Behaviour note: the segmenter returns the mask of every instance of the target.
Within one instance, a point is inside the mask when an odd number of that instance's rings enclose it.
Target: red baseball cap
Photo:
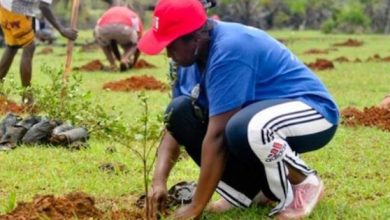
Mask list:
[[[207,21],[207,15],[203,6],[199,0],[159,0],[155,8],[152,24],[152,28],[147,31],[142,37],[138,43],[138,48],[143,52],[150,55],[154,55],[159,53],[173,41],[180,37],[190,33],[202,27]]]

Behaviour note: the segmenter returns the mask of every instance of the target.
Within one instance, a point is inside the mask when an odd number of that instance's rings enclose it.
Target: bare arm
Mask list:
[[[202,146],[201,165],[200,176],[199,176],[197,188],[191,204],[187,207],[185,207],[177,212],[175,217],[179,219],[198,218],[207,204],[216,188],[218,183],[222,176],[225,167],[227,156],[227,150],[224,145],[224,133],[225,127],[228,121],[238,110],[234,110],[223,114],[210,118],[207,132]]]
[[[175,139],[172,137],[170,133],[166,131],[162,140],[159,147],[158,152],[157,161],[154,173],[153,180],[153,185],[164,184],[166,185],[167,180],[170,172],[172,168],[176,162],[180,152],[179,146]]]
[[[175,139],[166,131],[158,149],[158,153],[157,160],[152,183],[152,189],[148,197],[151,202],[149,214],[150,214],[149,219],[157,219],[158,212],[163,210],[163,205],[167,198],[167,180],[170,172],[172,168],[176,162],[180,152],[179,150],[179,146]]]
[[[54,16],[50,8],[50,4],[40,1],[39,7],[43,15],[49,22],[53,27],[61,33],[61,35],[71,40],[75,40],[77,37],[77,31],[69,28],[65,28],[61,25],[59,24],[57,20]]]

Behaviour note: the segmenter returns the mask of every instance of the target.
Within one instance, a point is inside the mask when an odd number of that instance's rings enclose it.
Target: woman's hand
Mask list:
[[[166,200],[167,202],[168,194],[167,189],[165,185],[161,184],[157,184],[159,185],[154,185],[148,195],[148,198],[147,198],[150,203],[149,210],[149,219],[157,219],[158,214],[164,211],[164,207]]]

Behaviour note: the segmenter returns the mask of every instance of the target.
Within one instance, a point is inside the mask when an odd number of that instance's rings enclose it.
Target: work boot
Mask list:
[[[292,186],[294,197],[293,201],[282,211],[277,215],[277,219],[301,219],[305,217],[309,216],[312,211],[321,198],[323,194],[324,189],[324,185],[321,179],[315,174],[310,174],[307,178],[311,177],[313,181],[305,184],[306,180],[300,184]]]

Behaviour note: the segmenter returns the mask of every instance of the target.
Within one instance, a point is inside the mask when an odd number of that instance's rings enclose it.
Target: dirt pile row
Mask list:
[[[110,69],[109,67],[104,65],[102,61],[98,59],[94,60],[93,60],[79,67],[74,67],[73,70],[80,71],[88,72],[103,71],[110,71]],[[150,68],[155,68],[156,66],[150,63],[145,60],[141,59],[139,59],[135,66],[133,68],[137,69]]]
[[[133,76],[129,78],[123,80],[111,82],[107,83],[103,85],[103,89],[107,89],[113,91],[128,91],[149,90],[155,90],[164,91],[168,89],[168,85],[156,79],[152,76],[148,76],[144,75],[142,76]]]
[[[93,60],[79,67],[74,67],[73,70],[80,71],[90,72],[97,71],[103,71],[105,70],[105,66],[104,65],[100,60],[96,59],[97,60]],[[108,68],[107,69],[108,71]]]
[[[310,49],[305,51],[304,54],[328,54],[330,50],[328,49],[320,49],[312,48]]]
[[[306,63],[307,66],[313,70],[325,70],[332,69],[335,67],[333,63],[334,60],[334,62],[343,63],[347,63],[352,62],[356,63],[360,63],[364,62],[360,59],[358,58],[353,59],[355,60],[350,60],[350,59],[344,56],[342,56],[335,58],[333,61],[321,58],[317,58],[315,61],[315,62],[310,63]],[[376,54],[372,56],[367,58],[365,62],[390,62],[390,56],[382,58],[380,55]]]
[[[369,57],[364,61],[367,62],[390,62],[390,56],[386,57],[381,57],[380,55],[376,54],[372,55],[374,56]],[[344,56],[341,56],[336,58],[332,61],[340,62],[341,63],[345,63],[352,62],[359,63],[364,62],[361,59],[357,58],[354,59],[356,60],[352,60]]]
[[[351,127],[361,126],[374,127],[387,131],[390,131],[390,109],[379,108],[374,106],[372,107],[366,107],[361,111],[354,107],[347,107],[341,111],[342,119],[342,124]]]
[[[105,212],[99,209],[95,205],[95,199],[92,197],[82,192],[73,192],[63,196],[56,197],[51,195],[36,196],[32,202],[19,202],[14,210],[7,214],[0,216],[0,220],[13,220],[17,219],[24,220],[35,220],[46,219],[57,220],[78,219],[82,220],[93,219],[109,219],[113,220],[132,219],[136,220],[139,219],[143,219],[143,215],[142,210],[138,209],[130,210],[125,210],[109,211]]]
[[[324,70],[333,69],[334,67],[334,66],[333,62],[326,59],[317,58],[315,62],[306,64],[310,69],[315,70]]]
[[[346,41],[338,43],[332,44],[333,47],[358,47],[363,45],[363,41],[360,41],[352,39],[347,39]],[[338,51],[338,49],[337,48],[323,49],[312,48],[305,51],[304,54],[327,54],[331,51]]]
[[[346,41],[338,43],[333,44],[333,46],[338,47],[358,47],[363,45],[364,43],[365,42],[353,39],[347,39]]]

